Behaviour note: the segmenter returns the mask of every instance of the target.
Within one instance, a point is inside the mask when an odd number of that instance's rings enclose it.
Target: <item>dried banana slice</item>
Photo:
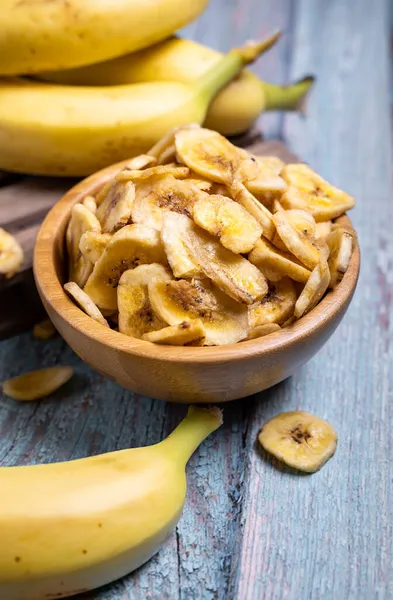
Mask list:
[[[342,279],[348,268],[352,254],[353,248],[353,237],[349,232],[342,228],[337,228],[329,234],[326,240],[328,246],[330,250],[330,254],[328,262],[330,273],[330,282],[329,287],[334,288]]]
[[[72,209],[70,222],[67,229],[66,236],[66,240],[69,262],[69,280],[75,281],[80,287],[84,286],[88,278],[92,271],[93,267],[92,263],[81,253],[79,247],[81,236],[88,231],[92,231],[97,233],[101,233],[101,226],[96,216],[82,204],[75,204]]]
[[[177,179],[186,179],[190,174],[189,167],[179,166],[174,163],[171,163],[166,165],[159,165],[144,169],[145,170],[135,170],[125,169],[121,171],[116,175],[115,180],[122,182],[127,182],[131,181],[136,183],[153,177],[167,175],[171,175]]]
[[[24,255],[22,248],[16,238],[0,227],[0,278],[3,274],[6,278],[10,278],[18,272],[22,266]]]
[[[34,401],[50,395],[66,383],[73,376],[73,369],[68,366],[57,366],[28,372],[3,382],[2,386],[5,394],[16,400],[23,401]]]
[[[176,162],[176,147],[174,143],[174,142],[164,150],[163,151],[160,155],[158,160],[158,164],[161,165],[165,165],[172,162]]]
[[[132,212],[132,219],[134,223],[140,223],[161,231],[163,220],[163,214],[165,210],[171,211],[192,216],[194,203],[204,194],[199,189],[183,181],[177,180],[169,174],[138,185],[134,204]]]
[[[108,323],[100,311],[89,296],[74,282],[67,282],[64,286],[65,291],[69,294],[81,309],[89,316],[104,326],[109,327]]]
[[[175,134],[180,131],[184,129],[199,129],[200,125],[196,123],[189,123],[189,124],[178,126],[169,131],[148,151],[148,155],[157,158],[158,162],[160,162],[163,153],[170,147],[174,145],[175,139]]]
[[[327,236],[328,236],[332,229],[332,221],[328,220],[330,221],[327,221],[316,223],[315,232],[315,237],[318,239],[326,240]]]
[[[57,331],[51,320],[48,318],[34,325],[33,330],[33,334],[34,338],[42,340],[48,340],[56,335]]]
[[[202,178],[200,178],[195,175],[191,174],[191,177],[188,178],[183,181],[189,185],[194,186],[198,188],[199,190],[208,192],[210,191],[213,184],[209,181],[206,180]]]
[[[285,163],[279,158],[275,156],[265,156],[261,155],[255,157],[257,161],[262,168],[265,168],[270,170],[276,174],[280,174],[282,170],[285,166]]]
[[[330,278],[329,266],[325,260],[321,260],[311,273],[311,274],[299,297],[296,302],[295,307],[294,314],[296,318],[299,318],[314,308],[321,299],[329,286]]]
[[[133,158],[128,161],[124,168],[132,170],[140,170],[157,163],[157,159],[154,157],[147,154],[142,154]]]
[[[249,307],[249,324],[252,329],[269,323],[275,323],[280,325],[288,319],[293,313],[297,297],[295,288],[292,281],[289,277],[285,277],[274,284],[269,284],[269,290],[266,296],[256,303]]]
[[[205,338],[205,332],[201,319],[191,319],[193,320],[184,321],[176,325],[166,327],[157,331],[153,331],[142,336],[143,340],[159,344],[163,344],[179,346],[190,345],[203,345]]]
[[[84,207],[94,214],[95,214],[97,209],[97,205],[94,197],[90,195],[87,195],[84,199],[82,203]]]
[[[191,257],[182,239],[182,233],[179,227],[179,221],[177,218],[177,214],[170,211],[164,211],[162,228],[161,233],[161,237],[169,264],[175,277],[180,278],[202,277],[203,275],[201,268]]]
[[[320,469],[335,452],[337,444],[337,435],[333,427],[326,421],[306,412],[300,411],[293,411],[279,414],[265,423],[258,437],[260,443],[266,451],[291,467],[305,472],[312,473]]]
[[[117,293],[116,289],[121,275],[127,270],[143,264],[156,263],[167,265],[167,260],[159,231],[139,224],[132,224],[124,227],[112,236],[99,260],[95,263],[93,271],[86,284],[84,290],[97,306],[101,309],[113,311],[117,309]]]
[[[195,223],[216,237],[218,236],[222,245],[236,254],[240,254],[247,253],[251,251],[262,234],[262,228],[255,218],[246,211],[241,205],[230,199],[224,196],[206,194],[195,203],[193,211],[193,216]]]
[[[108,243],[112,237],[112,234],[104,233],[99,233],[95,231],[87,231],[80,237],[79,249],[83,256],[93,264],[97,262],[102,255]]]
[[[235,343],[247,336],[248,330],[248,322],[247,307],[234,301],[208,282],[180,280],[165,282],[156,280],[148,284],[150,302],[155,312],[165,321],[171,325],[176,325],[191,319],[201,319],[205,334],[205,345],[218,345]]]
[[[355,202],[353,197],[332,185],[325,180],[311,169],[308,165],[302,164],[291,164],[285,166],[281,172],[282,178],[288,183],[289,187],[287,191],[282,195],[281,202],[285,208],[299,208],[307,210],[313,215],[316,221],[327,221],[335,218],[343,214],[354,206]]]
[[[133,337],[140,338],[147,333],[162,329],[168,325],[152,309],[149,299],[147,286],[149,282],[154,280],[169,281],[171,276],[165,267],[156,263],[137,266],[135,269],[128,270],[124,272],[119,281],[117,293],[119,316],[118,324],[120,332]]]
[[[255,327],[250,330],[248,335],[244,341],[254,339],[265,336],[278,331],[282,328],[276,323],[269,323]]]
[[[266,269],[272,270],[274,273],[288,276],[292,279],[301,283],[307,282],[311,272],[306,268],[290,253],[281,251],[276,248],[269,242],[262,237],[257,243],[256,246],[248,256],[248,260],[259,268],[269,279]]]
[[[114,233],[126,225],[129,221],[135,196],[135,187],[132,180],[124,183],[113,180],[106,191],[105,197],[98,202],[99,195],[97,198],[97,207],[96,215],[101,224],[103,233]]]
[[[312,241],[314,240],[315,236],[316,225],[315,220],[311,214],[305,211],[297,209],[284,211],[288,220],[294,229],[304,235]],[[288,249],[277,232],[273,235],[272,243],[278,248],[284,251],[288,251]]]
[[[206,277],[210,279],[224,292],[238,302],[242,302],[246,304],[251,304],[264,296],[268,290],[267,281],[261,272],[246,259],[229,251],[225,248],[209,234],[198,227],[184,215],[176,215],[179,231],[183,242],[190,254],[193,261],[200,266]]]
[[[312,269],[317,265],[321,258],[321,254],[313,242],[313,237],[308,234],[307,220],[304,221],[304,228],[300,230],[292,224],[292,219],[293,215],[292,211],[278,211],[273,217],[277,232],[288,250],[300,261],[306,266]],[[302,211],[304,220],[305,219],[307,213]],[[315,226],[310,225],[310,228],[315,230]],[[298,216],[300,211],[296,211],[296,217]]]
[[[272,213],[248,191],[246,187],[239,180],[234,180],[234,181],[230,188],[233,199],[235,200],[260,223],[263,229],[263,235],[270,240],[273,238],[275,231],[275,227]]]
[[[267,193],[273,196],[280,195],[288,188],[287,184],[274,169],[269,166],[266,161],[264,163],[251,155],[248,156],[250,157],[242,161],[239,167],[239,177],[250,192],[256,196],[263,195]]]
[[[214,182],[231,185],[239,167],[241,162],[241,158],[237,148],[217,132],[202,128],[196,129],[185,129],[178,131],[175,135],[175,141],[178,159],[198,174]]]

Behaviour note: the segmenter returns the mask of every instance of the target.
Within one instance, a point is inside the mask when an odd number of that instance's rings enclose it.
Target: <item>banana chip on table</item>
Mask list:
[[[32,401],[40,399],[49,395],[66,383],[73,375],[73,369],[68,366],[56,366],[28,372],[25,373],[3,382],[2,386],[5,394],[16,400],[23,401]]]
[[[48,340],[56,335],[57,331],[51,320],[48,318],[34,325],[33,330],[33,334],[34,338],[42,340]]]
[[[233,300],[213,285],[200,280],[176,280],[167,282],[155,280],[148,284],[149,298],[154,311],[165,321],[171,325],[177,325],[191,319],[200,319],[205,332],[205,345],[216,345],[236,343],[248,335],[248,320],[247,307]]]
[[[176,325],[166,327],[157,331],[153,331],[142,336],[142,340],[153,342],[153,343],[174,345],[178,346],[191,345],[203,345],[205,338],[205,331],[201,319],[192,319],[194,320],[184,321]]]
[[[281,176],[287,183],[289,187],[282,197],[281,202],[286,209],[297,208],[308,210],[314,217],[317,222],[322,221],[327,221],[339,217],[354,206],[355,202],[353,197],[334,186],[329,183],[311,169],[308,165],[302,164],[291,164],[285,166],[281,172]]]
[[[266,451],[291,467],[305,472],[312,473],[320,469],[334,454],[337,446],[337,434],[331,425],[326,421],[306,412],[300,411],[293,411],[279,414],[265,423],[258,437],[260,443]]]
[[[135,187],[133,181],[128,181],[124,183],[115,180],[105,189],[104,198],[99,194],[97,197],[97,206],[96,215],[102,226],[102,232],[107,233],[114,233],[123,227],[128,223],[131,216],[131,212],[135,196]]]
[[[273,323],[281,325],[284,322],[293,314],[297,298],[296,291],[292,281],[289,277],[285,277],[274,284],[269,284],[269,290],[266,296],[256,303],[249,307],[249,324],[251,328]]]
[[[158,231],[140,224],[132,224],[124,227],[112,236],[99,260],[95,263],[94,268],[83,290],[100,309],[113,311],[117,310],[117,288],[121,275],[127,270],[143,264],[157,263],[167,265],[167,260],[163,245]]]
[[[148,294],[148,285],[150,281],[158,280],[167,281],[171,280],[171,275],[165,267],[156,263],[137,266],[135,269],[128,270],[124,272],[120,279],[117,290],[117,294],[119,317],[118,324],[120,332],[137,338],[142,338],[144,334],[156,331],[166,327],[167,323],[160,318],[154,311],[151,305]]]
[[[67,292],[74,300],[79,307],[89,316],[104,326],[109,327],[108,323],[100,311],[88,295],[74,282],[71,281],[64,284],[64,288]]]
[[[93,263],[82,254],[79,248],[80,241],[83,234],[88,231],[97,233],[101,233],[101,226],[96,216],[82,204],[75,204],[72,209],[70,222],[66,232],[66,242],[69,261],[69,280],[77,283],[80,287],[84,286],[89,276],[93,269]]]
[[[262,228],[255,218],[251,215],[239,204],[227,197],[218,195],[206,195],[196,202],[193,208],[193,218],[195,223],[213,235],[218,237],[222,245],[236,254],[243,254],[251,251],[262,234]]]
[[[8,279],[17,273],[20,269],[23,263],[24,255],[22,248],[17,240],[10,234],[0,227],[0,277],[3,275]]]
[[[165,176],[154,178],[145,182],[141,183],[137,186],[135,200],[132,212],[132,222],[143,224],[158,230],[162,229],[163,217],[164,211],[168,210],[189,216],[192,216],[194,203],[204,194],[199,188],[180,180],[175,179],[171,174]]]
[[[122,334],[160,344],[185,345],[220,345],[258,338],[287,327],[309,311],[320,301],[329,287],[334,288],[340,281],[349,264],[356,236],[354,230],[333,220],[354,204],[353,198],[326,182],[306,165],[298,164],[286,165],[275,156],[257,156],[235,146],[220,134],[193,124],[178,127],[167,133],[147,154],[134,157],[104,185],[94,198],[87,195],[75,210],[74,221],[79,218],[78,227],[69,225],[67,236],[73,279],[84,289],[75,288],[75,297],[84,310],[99,319],[107,318]]]

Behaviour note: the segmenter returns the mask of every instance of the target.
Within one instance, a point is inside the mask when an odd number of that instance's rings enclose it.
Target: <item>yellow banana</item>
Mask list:
[[[62,84],[83,85],[114,85],[153,81],[175,81],[190,83],[196,80],[219,61],[222,56],[219,52],[192,41],[174,36],[149,48],[111,60],[85,67],[64,71],[42,73],[37,76],[41,79]],[[246,131],[259,116],[263,110],[295,110],[301,108],[305,97],[313,81],[311,76],[286,87],[278,86],[266,83],[250,72],[243,70],[238,77],[221,90],[210,106],[206,117],[205,126],[226,135],[234,135]]]
[[[112,582],[137,568],[152,556],[175,526],[181,514],[186,494],[185,464],[201,442],[222,424],[221,412],[217,409],[190,407],[186,418],[167,439],[153,446],[113,452],[93,457],[62,463],[0,469],[0,530],[1,534],[0,555],[0,598],[7,600],[38,600],[71,596]]]
[[[65,1],[21,0],[1,0],[0,57],[0,73],[9,75],[33,73],[44,70],[69,68],[109,59],[153,44],[163,39],[198,16],[206,6],[208,0],[99,0],[69,0]]]
[[[169,82],[151,82],[118,86],[90,87],[65,86],[46,83],[20,78],[5,78],[0,81],[0,169],[35,174],[73,176],[86,175],[117,161],[144,153],[173,127],[191,122],[204,122],[208,105],[219,89],[235,76],[241,69],[243,65],[253,61],[277,39],[275,35],[262,42],[250,42],[242,48],[233,50],[222,58],[199,78],[191,83]]]

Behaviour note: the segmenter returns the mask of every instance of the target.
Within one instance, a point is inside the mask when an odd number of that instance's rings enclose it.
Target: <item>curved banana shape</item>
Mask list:
[[[150,45],[164,39],[178,29],[198,16],[205,8],[208,0],[100,0],[34,1],[2,0],[1,6],[0,57],[0,74],[13,75],[32,73],[44,70],[69,68],[109,59]]]
[[[185,499],[186,488],[185,465],[191,455],[201,442],[222,424],[221,410],[190,407],[187,416],[167,439],[153,446],[119,451],[70,462],[0,469],[0,597],[5,600],[38,600],[71,596],[106,584],[134,570],[156,553],[179,519]]]
[[[57,85],[20,78],[5,78],[0,81],[0,169],[42,175],[79,176],[89,174],[110,164],[145,152],[174,127],[191,122],[201,123],[205,118],[207,109],[216,92],[237,74],[245,64],[251,62],[273,43],[276,35],[262,42],[250,42],[242,48],[234,50],[222,58],[196,81],[191,83],[169,82],[153,82],[107,87],[82,87]]]
[[[38,74],[39,79],[65,84],[98,86],[155,81],[177,81],[185,83],[195,81],[219,61],[222,55],[216,51],[193,41],[182,39],[174,36],[149,48],[105,62],[71,70]],[[236,79],[227,84],[214,99],[208,111],[204,125],[225,135],[234,135],[246,131],[265,110],[296,110],[301,109],[313,81],[313,77],[307,77],[291,85],[283,87],[266,83],[249,71],[243,70]]]

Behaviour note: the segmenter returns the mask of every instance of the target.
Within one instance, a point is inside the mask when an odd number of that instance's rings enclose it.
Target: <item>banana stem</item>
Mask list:
[[[265,40],[259,42],[251,41],[246,43],[243,47],[232,50],[205,73],[195,82],[195,86],[198,91],[209,104],[212,100],[222,87],[223,87],[237,75],[241,71],[242,67],[254,61],[264,52],[273,46],[280,37],[280,32],[277,32]]]
[[[201,408],[196,406],[190,406],[187,415],[183,420],[169,436],[159,444],[166,453],[172,456],[175,461],[185,465],[195,450],[204,440],[208,435],[220,427],[222,423],[222,411],[216,407]]]
[[[284,110],[289,111],[294,110],[298,110],[303,113],[305,112],[306,104],[306,97],[314,81],[314,76],[308,76],[290,85],[286,86],[280,86],[268,83],[263,81],[262,84],[265,94],[265,98],[266,104],[264,110]]]

